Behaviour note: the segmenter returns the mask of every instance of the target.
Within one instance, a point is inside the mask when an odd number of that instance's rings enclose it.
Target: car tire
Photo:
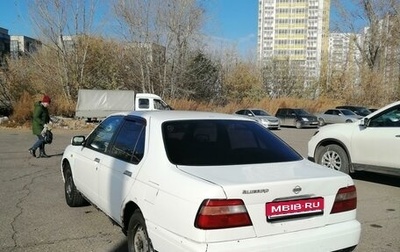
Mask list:
[[[65,180],[64,186],[66,202],[68,206],[73,207],[77,207],[82,206],[86,204],[86,201],[77,189],[74,183],[71,168],[70,170],[70,165],[67,163],[65,166],[64,176]]]
[[[296,121],[295,127],[298,129],[301,129],[302,128],[302,124],[301,121]]]
[[[351,123],[354,122],[350,119],[348,119],[344,122],[347,123]]]
[[[340,171],[349,174],[350,169],[349,168],[349,159],[344,149],[338,145],[334,144],[333,144],[325,146],[319,149],[317,156],[317,163],[332,169]]]
[[[318,118],[319,124],[319,126],[324,126],[326,123],[323,118]]]
[[[130,219],[128,228],[127,233],[128,247],[128,251],[133,252],[139,252],[144,251],[149,252],[153,252],[154,250],[152,246],[150,238],[148,236],[147,230],[144,218],[140,210],[136,209]]]

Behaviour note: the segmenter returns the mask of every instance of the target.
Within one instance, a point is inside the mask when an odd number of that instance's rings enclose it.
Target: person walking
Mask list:
[[[34,105],[33,113],[32,130],[33,134],[37,136],[37,140],[29,150],[29,152],[33,157],[42,158],[49,158],[45,151],[45,143],[43,134],[47,128],[47,124],[50,122],[50,118],[48,110],[48,106],[49,106],[51,102],[51,98],[45,94],[41,101],[36,102]],[[36,155],[36,151],[39,147],[39,155]]]

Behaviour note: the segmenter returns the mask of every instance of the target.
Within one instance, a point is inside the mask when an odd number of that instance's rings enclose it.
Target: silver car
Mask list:
[[[255,109],[248,108],[250,109],[244,109],[236,111],[235,114],[245,116],[252,118],[259,123],[265,127],[269,129],[279,129],[280,125],[280,120],[276,117],[271,115],[267,112],[265,110],[259,109],[253,108]]]
[[[329,109],[327,110],[321,114],[317,114],[318,119],[320,126],[322,126],[326,124],[341,123],[349,123],[357,121],[363,117],[361,116],[356,114],[352,111],[347,109]]]

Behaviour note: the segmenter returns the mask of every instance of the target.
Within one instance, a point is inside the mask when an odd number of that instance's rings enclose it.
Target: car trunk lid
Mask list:
[[[199,167],[179,166],[180,169],[192,175],[218,185],[223,189],[227,199],[242,199],[251,219],[256,236],[270,235],[324,226],[336,221],[330,214],[337,192],[341,188],[353,185],[351,178],[346,174],[330,170],[305,160],[281,163],[222,166],[205,166]],[[212,199],[212,194],[204,196]]]

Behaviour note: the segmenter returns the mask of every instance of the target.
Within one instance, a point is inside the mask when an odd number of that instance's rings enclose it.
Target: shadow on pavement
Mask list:
[[[124,252],[128,251],[128,247],[126,239],[125,241],[120,244],[111,251],[115,252]]]
[[[366,181],[376,183],[387,185],[391,186],[400,187],[400,180],[398,177],[387,175],[380,174],[368,172],[357,172],[353,174],[352,175],[353,179]]]

